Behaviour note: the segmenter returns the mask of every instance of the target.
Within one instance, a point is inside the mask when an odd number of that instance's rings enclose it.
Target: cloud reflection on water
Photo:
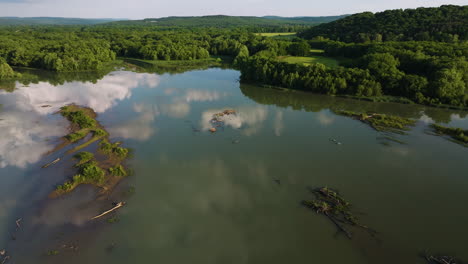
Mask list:
[[[284,111],[277,111],[275,116],[274,123],[274,127],[275,135],[280,137],[284,129],[283,112]]]
[[[169,88],[165,90],[165,95],[172,95],[178,92],[182,95],[175,95],[170,99],[171,103],[163,103],[159,105],[162,113],[171,117],[176,118],[184,118],[190,113],[191,109],[190,102],[210,102],[219,100],[227,96],[229,94],[216,91],[203,90],[191,89],[183,90],[175,88]]]
[[[242,132],[244,135],[249,136],[256,134],[262,127],[264,122],[267,118],[268,114],[268,109],[264,106],[259,105],[257,106],[243,106],[236,108],[236,114],[223,117],[224,125],[227,127],[231,127],[235,129],[243,129]],[[203,112],[200,125],[203,130],[208,131],[212,126],[211,121],[214,114],[219,113],[224,111],[226,109],[212,109]]]
[[[105,112],[120,101],[130,97],[132,93],[131,90],[140,86],[155,87],[159,84],[159,76],[152,74],[138,74],[131,72],[114,72],[95,83],[87,82],[71,82],[56,86],[46,82],[41,82],[17,89],[11,93],[0,91],[0,103],[2,107],[0,114],[0,167],[13,166],[24,168],[29,164],[37,162],[42,154],[54,147],[50,140],[66,134],[66,123],[62,120],[47,116],[57,111],[61,106],[72,103],[90,107],[99,113]],[[49,105],[52,107],[40,107],[44,105]],[[142,116],[144,122],[148,117]]]
[[[227,96],[227,94],[216,91],[189,89],[186,90],[177,88],[166,88],[163,92],[165,96],[155,102],[141,102],[133,104],[133,111],[138,114],[131,119],[122,121],[115,125],[111,125],[108,130],[113,136],[128,139],[143,141],[147,140],[154,135],[156,128],[153,124],[157,117],[161,115],[165,115],[174,118],[183,118],[190,114],[191,108],[190,103],[197,102],[208,102],[215,101]]]

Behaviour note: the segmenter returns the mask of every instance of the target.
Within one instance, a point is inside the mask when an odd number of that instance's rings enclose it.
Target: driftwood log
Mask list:
[[[104,216],[124,206],[125,204],[124,202],[120,202],[115,205],[117,206],[115,206],[109,210],[108,210],[104,212],[99,215],[98,215],[94,217],[90,219],[93,220],[94,220]]]
[[[42,168],[46,168],[50,166],[55,164],[61,160],[61,158],[58,158],[53,161],[49,163],[42,166]]]

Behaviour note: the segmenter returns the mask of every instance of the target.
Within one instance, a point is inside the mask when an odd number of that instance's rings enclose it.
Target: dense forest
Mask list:
[[[118,58],[155,66],[154,62],[178,61],[182,64],[197,65],[204,61],[210,62],[214,56],[227,56],[241,72],[241,81],[302,90],[333,95],[345,95],[388,99],[394,97],[401,101],[435,105],[444,104],[464,107],[468,105],[468,43],[465,39],[467,32],[459,32],[458,19],[466,19],[466,7],[444,6],[439,8],[421,8],[413,10],[394,10],[375,14],[377,29],[385,28],[389,31],[374,31],[374,24],[358,24],[355,18],[363,14],[345,17],[340,20],[310,28],[299,36],[306,36],[310,32],[333,28],[335,32],[342,32],[337,36],[326,35],[308,40],[300,37],[273,38],[252,33],[252,28],[261,27],[256,31],[287,32],[298,25],[286,26],[282,23],[272,27],[253,26],[257,18],[247,27],[242,26],[229,28],[232,21],[237,21],[235,17],[219,16],[192,18],[167,18],[178,26],[140,21],[136,23],[115,23],[87,26],[16,26],[0,27],[0,79],[19,78],[14,71],[15,67],[44,69],[59,72],[98,71],[108,67]],[[429,33],[430,39],[442,41],[391,41],[387,33],[408,36],[420,27],[419,17],[438,13],[429,19],[444,21],[445,14],[450,14],[453,21],[453,27],[442,26]],[[340,67],[328,67],[319,63],[305,64],[280,61],[280,56],[310,56],[312,49],[319,49],[323,58],[342,58]],[[381,38],[350,43],[331,40],[324,37],[344,40],[346,34],[355,35],[346,29],[350,20],[361,34],[380,34]],[[213,20],[229,21],[224,28],[206,27],[203,23]],[[197,27],[183,24],[194,19],[202,24]],[[401,22],[403,26],[396,32],[396,28],[387,25]],[[440,36],[452,36],[452,39],[439,39]],[[398,40],[410,40],[403,37]]]
[[[308,26],[330,22],[341,18],[344,16],[316,17],[284,17],[268,16],[264,17],[244,16],[235,16],[214,15],[210,16],[190,17],[175,17],[153,18],[148,18],[141,20],[131,20],[117,21],[110,24],[131,25],[143,25],[155,27],[172,27],[195,28],[205,27],[218,28],[231,28],[248,27],[252,28],[276,30],[293,26],[297,28],[304,29]]]
[[[358,43],[373,41],[379,42],[384,41],[406,41],[410,40],[425,41],[436,41],[455,42],[461,40],[468,40],[468,6],[461,6],[448,5],[437,8],[422,8],[401,10],[390,10],[378,13],[365,12],[349,16],[345,18],[325,24],[314,27],[301,33],[300,36],[307,39],[311,39],[315,37],[322,37],[334,40],[346,42],[360,42]]]
[[[345,17],[348,15],[341,15],[339,16],[329,16],[309,17],[291,17],[271,16],[264,16],[263,18],[273,19],[277,20],[292,21],[306,23],[311,23],[318,24],[331,22]]]
[[[385,45],[375,45],[347,44],[339,42],[326,43],[325,54],[331,56],[344,56],[357,57],[350,67],[328,68],[321,64],[306,66],[281,62],[276,60],[257,56],[253,56],[242,60],[240,67],[242,80],[289,88],[305,90],[333,95],[338,94],[343,94],[366,97],[388,95],[408,98],[415,102],[425,104],[446,104],[464,106],[468,105],[468,63],[466,59],[468,51],[468,44],[441,44],[434,42],[415,43],[397,43],[390,42]]]
[[[141,20],[116,19],[108,18],[94,19],[74,18],[52,17],[0,17],[0,25],[92,25],[113,22],[120,24],[135,25],[147,25],[163,27],[235,27],[244,26],[268,26],[291,25],[314,25],[322,23],[327,23],[341,18],[346,16],[331,16],[309,17],[288,17],[270,16],[258,17],[236,16],[219,16],[185,17],[150,18]]]
[[[298,35],[310,39],[308,43],[310,47],[324,49],[324,56],[350,58],[349,62],[343,67],[335,69],[327,68],[322,65],[290,65],[276,60],[272,57],[254,55],[243,60],[240,69],[242,73],[242,80],[276,86],[305,90],[333,95],[343,94],[361,97],[378,97],[385,96],[402,97],[416,103],[435,105],[443,104],[461,106],[468,106],[468,45],[466,41],[468,29],[468,6],[443,6],[439,8],[423,8],[403,10],[391,10],[376,14],[366,13],[349,16],[333,22],[314,27]],[[288,52],[293,55],[304,56],[304,41],[297,41],[289,46]],[[414,41],[412,36],[418,36],[418,32],[430,36],[426,38],[414,38],[421,41]],[[327,38],[344,40],[350,43],[328,40]],[[290,49],[296,46],[295,53]],[[395,39],[400,41],[390,41]]]
[[[219,55],[237,57],[238,55],[245,56],[269,49],[285,53],[288,43],[241,31],[217,30],[201,30],[197,31],[183,30],[170,30],[157,31],[141,29],[137,32],[133,28],[109,27],[88,28],[74,27],[59,28],[55,27],[42,27],[38,28],[9,28],[0,30],[0,56],[11,66],[36,68],[57,71],[61,72],[99,70],[107,63],[112,62],[117,56],[153,60],[192,60],[208,58],[212,55]]]

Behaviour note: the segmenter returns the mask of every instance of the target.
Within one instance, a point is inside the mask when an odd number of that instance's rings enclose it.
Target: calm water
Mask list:
[[[443,138],[427,134],[429,122],[438,122],[468,129],[466,113],[399,104],[376,104],[296,92],[286,92],[239,84],[239,73],[233,70],[211,69],[173,75],[161,75],[119,71],[111,73],[94,83],[78,81],[55,85],[45,81],[26,86],[17,83],[14,92],[0,91],[0,249],[6,248],[12,256],[11,263],[204,263],[424,263],[417,255],[423,251],[455,255],[468,260],[468,211],[464,209],[468,198],[468,150]],[[73,173],[70,157],[47,169],[38,168],[66,151],[43,157],[66,132],[67,123],[53,112],[69,102],[91,107],[99,114],[98,119],[116,140],[123,140],[124,146],[134,148],[134,157],[128,162],[136,174],[123,182],[109,200],[94,202],[95,190],[84,185],[71,194],[56,200],[47,200],[47,194]],[[313,198],[307,187],[329,186],[338,189],[345,198],[352,202],[361,222],[379,231],[377,240],[362,232],[356,232],[353,241],[336,232],[336,227],[324,217],[300,206],[300,200]],[[333,114],[332,109],[389,113],[417,119],[419,123],[406,135],[395,136],[408,144],[382,144],[382,134],[355,120]],[[123,199],[129,204],[117,213],[119,223],[89,223],[89,217],[110,206],[113,199]],[[225,109],[236,109],[238,114],[229,118],[224,128],[213,135],[207,131],[212,114]],[[45,256],[48,250],[60,250],[58,256]],[[121,196],[130,187],[135,187],[135,194]],[[15,221],[20,218],[21,227],[17,232]],[[342,145],[335,145],[329,138],[337,139]],[[70,245],[78,246],[78,250],[69,249]]]

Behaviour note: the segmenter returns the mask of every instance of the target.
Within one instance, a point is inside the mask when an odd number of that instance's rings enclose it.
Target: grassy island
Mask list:
[[[464,130],[460,128],[452,128],[443,126],[436,124],[432,124],[431,126],[437,135],[450,137],[450,140],[454,142],[455,143],[468,147],[468,130]]]
[[[409,130],[409,127],[414,125],[416,121],[410,119],[397,116],[373,113],[372,114],[351,112],[352,111],[336,111],[336,114],[351,117],[360,121],[370,126],[374,129],[380,132],[391,132],[401,134],[405,134],[405,131]]]
[[[67,154],[74,153],[90,145],[95,142],[100,141],[98,153],[84,152],[79,152],[73,156],[77,161],[74,166],[78,171],[71,179],[60,185],[51,193],[50,197],[56,197],[72,191],[78,186],[82,184],[90,184],[102,188],[103,192],[110,190],[119,182],[121,178],[128,175],[126,168],[121,164],[128,157],[129,149],[120,146],[122,142],[111,143],[108,138],[109,134],[100,124],[96,119],[96,113],[90,108],[83,107],[71,104],[63,107],[58,112],[70,122],[70,133],[63,137],[63,142],[53,151],[56,151],[66,146],[76,144],[76,145],[65,153]]]

